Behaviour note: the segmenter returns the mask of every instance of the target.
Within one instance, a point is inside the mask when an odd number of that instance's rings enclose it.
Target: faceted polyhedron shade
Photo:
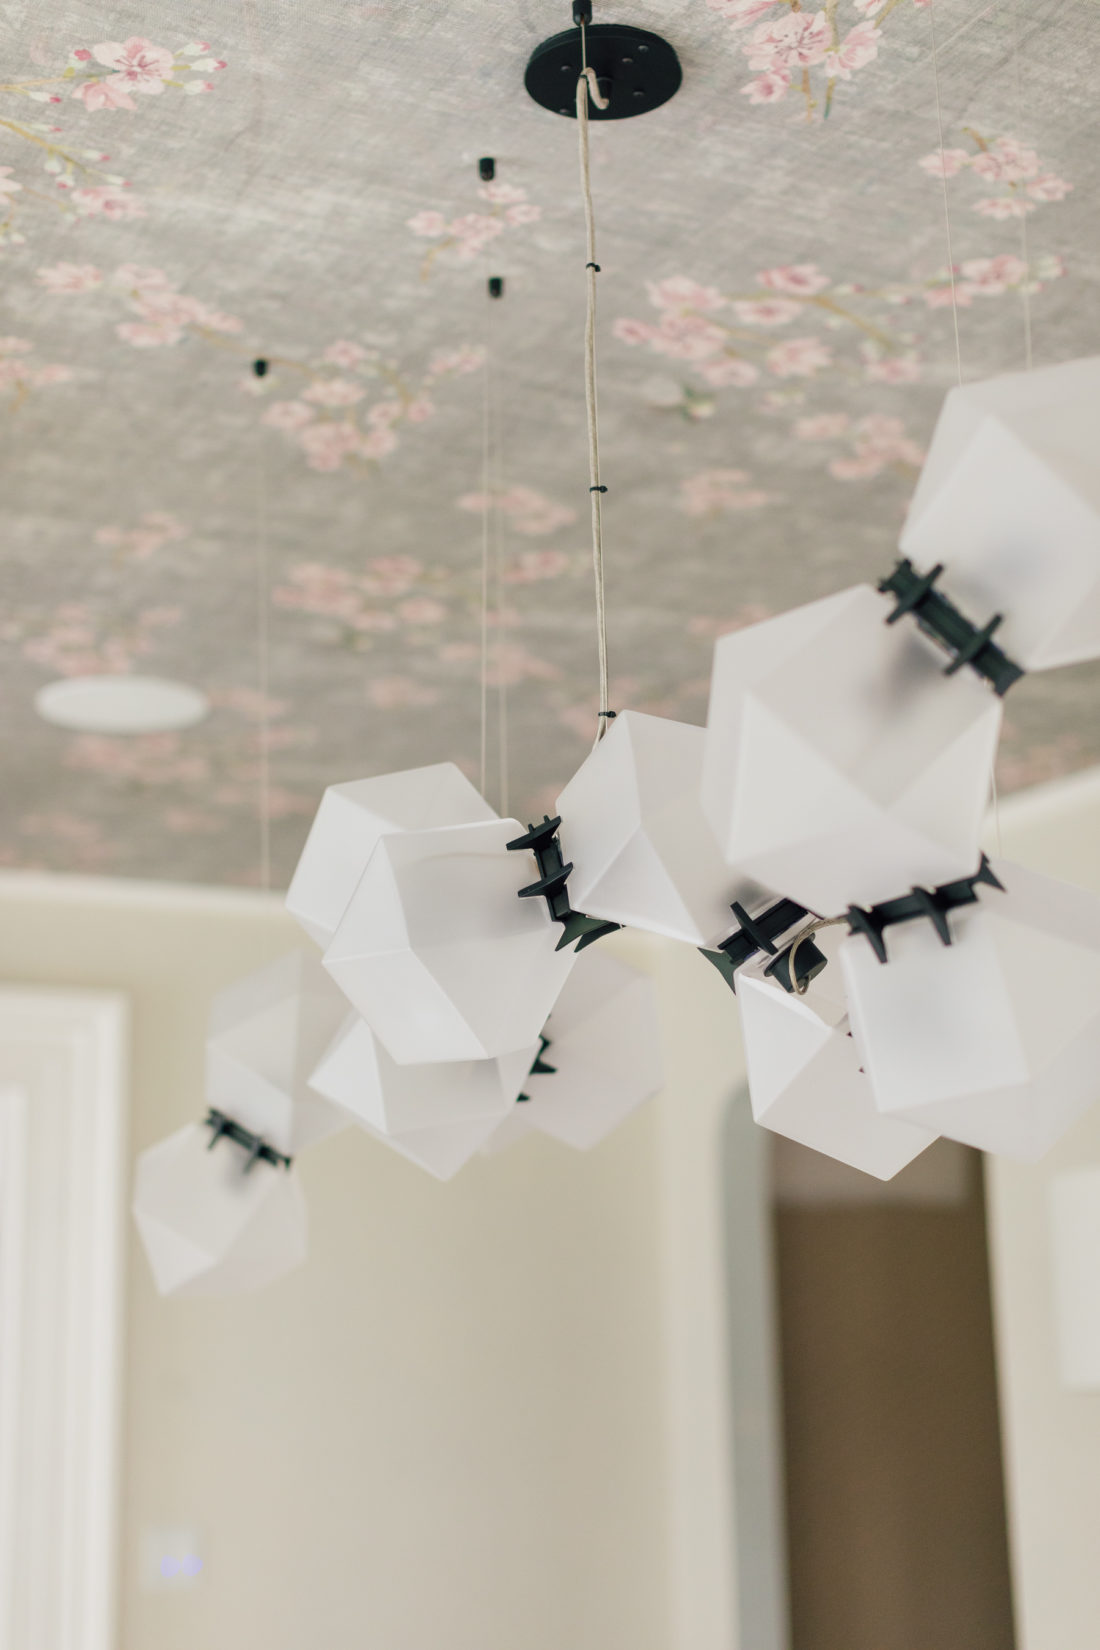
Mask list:
[[[507,1114],[523,1086],[540,1047],[538,1043],[490,1060],[414,1065],[394,1063],[364,1020],[351,1014],[311,1076],[310,1085],[326,1099],[346,1109],[358,1122],[387,1135],[486,1118],[499,1120]]]
[[[1027,1161],[1040,1157],[1100,1095],[1100,898],[1013,864],[995,861],[994,868],[1006,891],[982,887],[979,904],[950,913],[951,946],[943,946],[927,920],[886,928],[887,963],[881,965],[863,936],[848,937],[839,948],[852,1025],[879,1108],[978,1148]]]
[[[922,569],[944,563],[943,589],[979,625],[1000,612],[1004,617],[995,640],[1015,662],[1032,671],[1100,656],[1100,428],[1100,356],[1033,371],[1014,373],[948,392],[901,540],[901,547]]]
[[[258,1161],[246,1173],[247,1153],[232,1141],[221,1139],[210,1149],[210,1130],[193,1123],[143,1152],[137,1162],[132,1209],[160,1294],[226,1295],[260,1288],[304,1261],[307,1244],[307,1213],[296,1172]]]
[[[211,1003],[206,1050],[206,1102],[288,1156],[348,1125],[348,1118],[309,1088],[308,1078],[346,1016],[347,1003],[312,952],[292,952],[219,993]]]
[[[547,1023],[540,1063],[554,1070],[528,1074],[522,1086],[528,1100],[517,1103],[490,1142],[493,1151],[533,1128],[581,1151],[596,1145],[662,1087],[664,1079],[656,992],[651,978],[595,948],[582,953]]]
[[[704,740],[703,728],[626,710],[619,715],[557,799],[563,857],[574,866],[568,885],[573,909],[697,945],[712,945],[729,935],[736,925],[729,906],[734,899],[746,904],[760,897],[760,888],[729,873],[698,802]]]
[[[931,1130],[879,1113],[850,1030],[835,965],[831,964],[802,997],[792,995],[758,969],[739,971],[737,985],[751,1102],[755,1120],[770,1130],[880,1179],[889,1180],[934,1142]]]
[[[945,677],[943,654],[910,623],[885,624],[892,605],[868,586],[859,586],[722,638],[716,644],[702,782],[702,806],[730,866],[823,915],[896,897],[916,885],[934,886],[974,872],[979,862],[979,835],[1001,719],[1001,701],[970,671]]]
[[[518,821],[505,820],[383,837],[378,843],[324,959],[325,967],[398,1064],[489,1059],[534,1044],[575,959],[572,950],[556,950],[563,933],[541,898],[518,898],[521,889],[539,880],[538,867],[530,851],[509,851],[506,844],[525,833]]]
[[[391,1134],[382,1132],[365,1123],[364,1130],[405,1158],[443,1182],[449,1180],[473,1157],[479,1152],[502,1125],[497,1117],[483,1117]]]
[[[323,796],[287,894],[287,909],[323,949],[331,940],[378,840],[387,833],[479,822],[496,818],[495,812],[454,764],[448,762],[328,787]]]

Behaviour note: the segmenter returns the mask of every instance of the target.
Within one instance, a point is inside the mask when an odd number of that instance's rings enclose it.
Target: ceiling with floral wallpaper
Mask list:
[[[452,757],[476,780],[480,766],[483,536],[490,562],[488,795],[518,813],[548,807],[592,742],[596,675],[583,425],[583,230],[573,122],[540,109],[524,95],[523,68],[533,46],[569,23],[567,0],[293,0],[39,5],[0,3],[0,415],[3,419],[0,864],[248,884],[261,877],[261,750],[269,749],[273,880],[285,882],[325,783]],[[596,4],[596,21],[634,21],[671,39],[684,65],[681,93],[643,119],[594,125],[608,602],[614,704],[701,721],[713,639],[724,631],[887,570],[941,398],[960,368],[965,379],[1100,351],[1100,122],[1095,91],[1100,5],[1083,0],[673,0]],[[1087,666],[1027,678],[1009,700],[999,780],[1010,789],[1100,761],[1099,668]],[[36,716],[35,693],[58,677],[103,672],[158,674],[201,687],[213,710],[194,730],[129,738],[65,733]],[[504,276],[504,299],[487,298],[487,276]]]

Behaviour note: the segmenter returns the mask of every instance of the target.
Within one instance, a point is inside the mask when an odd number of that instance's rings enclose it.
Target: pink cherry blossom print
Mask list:
[[[368,682],[366,692],[368,701],[374,706],[381,709],[397,709],[429,706],[438,702],[439,695],[436,690],[406,675],[377,676]]]
[[[707,0],[707,4],[735,29],[741,29],[751,26],[773,9],[780,0]]]
[[[115,221],[127,219],[141,218],[146,215],[144,207],[136,197],[113,185],[100,185],[91,187],[74,189],[71,196],[74,207],[81,216],[102,216]]]
[[[321,358],[327,363],[346,370],[352,370],[364,363],[368,357],[368,352],[358,343],[345,340],[339,340],[326,347]]]
[[[124,287],[131,288],[137,293],[146,294],[161,291],[174,291],[174,284],[164,270],[155,267],[132,264],[124,264],[117,267],[113,276],[114,281]]]
[[[632,346],[650,342],[657,329],[649,323],[621,316],[613,324],[613,335],[622,342]]]
[[[797,419],[793,432],[796,438],[803,441],[817,441],[837,439],[844,434],[850,423],[849,416],[845,413],[815,415]]]
[[[54,265],[40,267],[36,273],[37,282],[49,292],[55,294],[77,294],[86,292],[101,286],[103,282],[103,275],[95,265],[60,262]]]
[[[742,47],[751,69],[769,71],[778,69],[797,70],[823,62],[832,38],[828,19],[824,10],[813,15],[799,11],[791,12],[765,22],[756,28],[749,43]]]
[[[484,353],[481,349],[470,346],[463,346],[458,348],[437,351],[430,360],[428,370],[429,379],[452,374],[466,374],[480,370],[484,362]]]
[[[427,597],[415,597],[399,603],[396,609],[397,616],[405,623],[412,626],[434,625],[444,622],[448,617],[448,610],[444,604],[433,598]]]
[[[308,402],[331,408],[341,408],[351,406],[363,399],[366,393],[364,387],[342,378],[316,379],[303,393],[303,399]]]
[[[773,70],[752,79],[741,88],[741,92],[754,104],[769,104],[783,99],[791,86],[790,74],[784,70]]]
[[[407,226],[415,235],[431,238],[441,236],[447,231],[447,220],[441,212],[434,210],[422,210],[407,220]]]
[[[919,167],[930,176],[937,178],[952,178],[971,162],[972,156],[965,150],[957,148],[934,151],[922,157],[918,162]]]
[[[107,79],[90,79],[83,82],[73,90],[70,97],[83,103],[84,107],[90,111],[107,110],[136,112],[137,108],[124,83],[120,83],[114,76]]]
[[[119,338],[137,348],[169,347],[179,343],[184,335],[181,329],[166,323],[128,322],[117,324],[115,331]]]
[[[1036,202],[1016,196],[999,196],[980,199],[973,208],[979,214],[998,221],[1004,221],[1025,217],[1036,209]]]
[[[793,300],[777,298],[760,300],[736,300],[733,304],[733,310],[738,320],[747,325],[768,327],[786,324],[798,317],[802,312],[802,306]]]
[[[703,285],[685,276],[673,276],[658,282],[647,282],[647,289],[650,301],[656,308],[675,310],[688,309],[705,313],[712,312],[724,306],[726,300],[718,289]]]
[[[738,511],[759,508],[770,502],[767,493],[750,485],[748,473],[737,469],[719,469],[702,472],[685,480],[681,485],[681,506],[688,515],[699,517],[718,515],[728,511]]]
[[[910,383],[919,381],[921,374],[921,367],[919,361],[912,357],[879,358],[871,357],[866,360],[865,376],[868,381],[892,384]]]
[[[370,430],[363,435],[359,443],[359,450],[362,456],[370,460],[377,460],[388,456],[398,447],[398,438],[392,427],[380,426]]]
[[[313,421],[313,408],[308,408],[304,401],[273,401],[261,417],[261,424],[270,424],[271,429],[283,429],[287,431],[302,429]]]
[[[804,337],[785,341],[769,350],[765,358],[769,370],[778,377],[809,377],[830,366],[833,358],[831,349],[816,338]]]
[[[776,293],[798,297],[814,296],[830,285],[830,279],[814,263],[779,266],[761,271],[757,276],[758,284]]]
[[[1035,201],[1044,203],[1062,201],[1074,186],[1070,183],[1054,174],[1043,174],[1027,184],[1027,194]]]
[[[848,81],[854,72],[877,58],[881,36],[879,28],[872,22],[864,22],[853,27],[834,50],[828,52],[824,60],[826,75]]]
[[[727,355],[718,360],[703,362],[698,369],[707,383],[716,388],[733,387],[750,387],[759,381],[760,373],[759,368],[752,363],[743,359]]]
[[[123,43],[111,42],[102,43],[92,48],[95,61],[115,71],[111,81],[127,91],[147,95],[156,95],[163,92],[164,82],[173,76],[174,58],[171,52],[141,37],[132,37]]]
[[[23,185],[14,178],[12,168],[8,166],[0,166],[0,199],[22,190]]]
[[[514,205],[526,201],[526,191],[521,187],[499,180],[493,180],[485,183],[478,189],[478,193],[482,198],[499,205]]]

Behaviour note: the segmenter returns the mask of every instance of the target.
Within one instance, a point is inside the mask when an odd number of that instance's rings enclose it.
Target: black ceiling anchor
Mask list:
[[[633,117],[659,107],[673,97],[682,83],[682,70],[675,49],[659,35],[627,23],[593,24],[591,0],[573,0],[572,15],[576,27],[547,39],[535,48],[525,70],[525,86],[530,96],[543,107],[559,115],[576,118],[576,90],[581,71],[581,26],[584,32],[586,62],[595,72],[600,94],[608,99],[608,107],[600,108],[589,98],[589,120],[615,120]]]
[[[263,1137],[248,1130],[213,1106],[208,1112],[203,1125],[212,1129],[211,1138],[207,1149],[212,1150],[222,1138],[228,1139],[244,1149],[247,1154],[243,1172],[248,1173],[258,1161],[264,1161],[275,1167],[291,1168],[292,1160],[290,1156],[280,1152],[265,1141]]]
[[[991,640],[1004,617],[997,613],[982,627],[976,626],[941,592],[934,587],[945,566],[937,563],[928,574],[919,574],[907,558],[902,558],[891,573],[879,582],[879,592],[897,597],[897,605],[885,622],[892,625],[907,613],[912,613],[919,628],[950,655],[951,661],[943,674],[952,675],[967,665],[990,684],[999,697],[1026,673]]]
[[[539,869],[539,880],[517,891],[520,898],[544,897],[552,919],[563,925],[563,933],[556,949],[561,950],[575,942],[578,953],[591,943],[620,928],[620,924],[574,911],[570,905],[567,883],[574,866],[564,863],[557,832],[561,824],[561,818],[545,816],[541,825],[531,825],[525,834],[507,844],[509,850],[533,852]]]

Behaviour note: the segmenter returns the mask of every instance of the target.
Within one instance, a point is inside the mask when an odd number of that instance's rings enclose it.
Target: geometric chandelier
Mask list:
[[[949,391],[900,541],[898,558],[876,585],[857,585],[718,640],[705,729],[608,705],[594,331],[597,262],[587,163],[587,120],[632,114],[675,92],[680,71],[670,47],[645,31],[589,30],[590,6],[579,0],[575,28],[538,48],[528,69],[528,90],[560,114],[562,83],[575,87],[587,232],[586,390],[601,692],[594,747],[542,822],[501,819],[453,763],[334,785],[325,792],[289,891],[287,905],[313,945],[216,999],[208,1048],[208,1118],[143,1155],[134,1208],[161,1289],[227,1292],[277,1276],[304,1253],[304,1216],[292,1158],[337,1127],[358,1126],[441,1178],[535,1130],[587,1149],[662,1085],[653,985],[599,943],[620,926],[694,945],[732,988],[740,1009],[753,1114],[763,1126],[887,1180],[940,1136],[1027,1161],[1045,1152],[1100,1095],[1100,898],[982,852],[980,840],[1006,695],[1025,673],[1100,657],[1100,358],[1008,375]],[[638,75],[647,52],[661,73]]]

